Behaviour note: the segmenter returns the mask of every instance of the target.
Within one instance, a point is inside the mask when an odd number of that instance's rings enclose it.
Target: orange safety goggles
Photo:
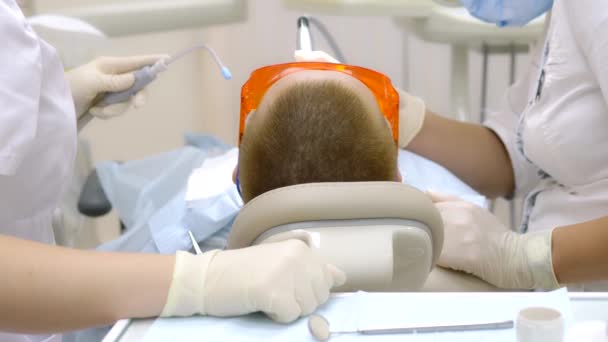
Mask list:
[[[277,81],[286,76],[295,72],[307,70],[318,70],[339,71],[354,77],[363,83],[372,91],[383,114],[390,124],[395,142],[398,143],[399,125],[399,96],[388,77],[380,73],[373,70],[361,67],[342,64],[319,62],[296,62],[266,66],[253,71],[250,76],[249,80],[243,85],[241,93],[241,104],[239,134],[239,144],[241,143],[245,128],[246,119],[251,112],[256,110],[267,90]]]

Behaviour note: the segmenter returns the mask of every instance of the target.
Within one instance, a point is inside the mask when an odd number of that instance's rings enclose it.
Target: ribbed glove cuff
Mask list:
[[[535,233],[528,233],[526,237],[525,250],[529,267],[531,272],[534,283],[534,288],[537,289],[552,290],[561,287],[557,280],[553,269],[552,256],[552,230]]]
[[[197,314],[206,315],[205,306],[205,281],[208,268],[213,259],[220,250],[215,250],[199,255],[194,255],[184,251],[177,251],[172,280],[169,291],[167,301],[161,314],[162,317],[179,316],[191,316]]]
[[[399,114],[399,147],[404,148],[407,146],[420,131],[424,122],[426,107],[425,103],[422,99],[412,95],[400,89],[397,89],[400,97]]]

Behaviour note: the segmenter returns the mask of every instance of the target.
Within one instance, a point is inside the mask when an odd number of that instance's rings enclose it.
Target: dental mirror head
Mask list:
[[[308,324],[308,328],[312,336],[318,341],[328,341],[331,335],[330,328],[328,320],[324,317],[320,315],[313,314],[309,317]]]

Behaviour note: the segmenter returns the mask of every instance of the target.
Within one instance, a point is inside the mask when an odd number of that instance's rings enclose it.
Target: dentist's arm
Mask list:
[[[509,156],[502,142],[493,131],[482,125],[463,122],[446,118],[427,110],[424,116],[422,127],[407,146],[408,150],[430,159],[442,165],[479,192],[490,198],[510,195],[514,189],[514,173]]]
[[[292,240],[236,250],[208,252],[197,256],[179,251],[176,256],[168,255],[109,253],[62,248],[0,235],[0,327],[0,331],[23,333],[44,333],[59,332],[109,324],[119,319],[159,316],[186,316],[196,314],[222,316],[241,315],[260,310],[279,322],[288,322],[310,313],[319,305],[328,299],[330,288],[344,284],[345,275],[334,267],[325,263],[301,241]]]

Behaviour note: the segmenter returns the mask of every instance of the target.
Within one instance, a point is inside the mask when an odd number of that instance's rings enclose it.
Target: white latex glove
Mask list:
[[[400,97],[399,116],[399,147],[405,148],[420,131],[423,124],[426,112],[426,107],[425,103],[421,98],[414,96],[403,90],[397,88]],[[296,62],[312,62],[341,63],[324,51],[312,51],[296,50],[294,56]]]
[[[548,290],[560,287],[553,271],[551,246],[552,230],[535,233],[519,234],[509,230],[490,212],[476,205],[453,196],[432,192],[428,192],[442,217],[444,224],[444,242],[442,252],[438,261],[440,266],[470,273],[500,288],[509,289],[541,289]]]
[[[142,90],[136,94],[128,101],[104,107],[93,107],[93,102],[101,93],[120,91],[127,89],[133,85],[134,81],[133,72],[144,66],[153,64],[159,60],[168,57],[167,55],[147,55],[143,56],[117,57],[101,57],[94,60],[89,63],[66,72],[66,77],[70,86],[77,116],[78,118],[88,111],[94,116],[103,119],[105,119],[124,114],[128,109],[141,107],[145,102],[145,96]]]
[[[218,316],[236,316],[261,311],[277,322],[290,322],[303,315],[308,315],[328,299],[331,288],[342,285],[345,281],[345,274],[334,266],[324,262],[307,246],[301,240],[288,240],[280,242],[265,244],[238,250],[212,251],[196,256],[186,252],[178,252],[171,287],[161,316],[189,316],[195,314]]]

